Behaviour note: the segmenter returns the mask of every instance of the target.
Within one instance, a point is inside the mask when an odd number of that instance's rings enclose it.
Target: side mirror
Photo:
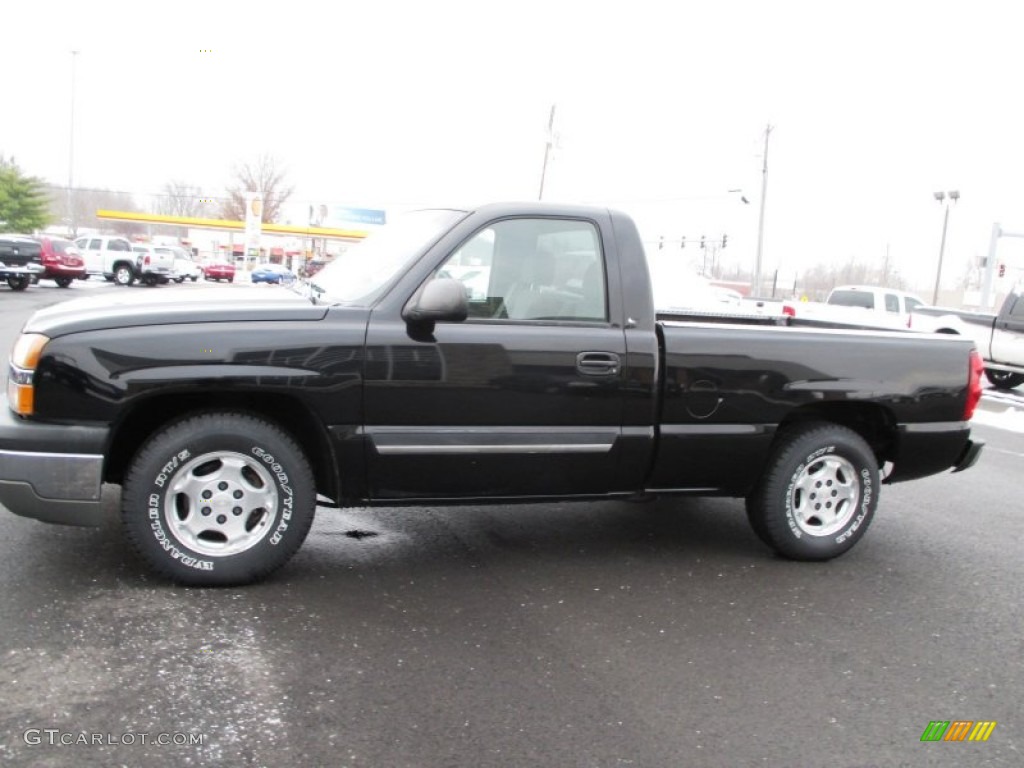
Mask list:
[[[464,285],[458,280],[451,278],[435,278],[427,283],[403,308],[402,317],[406,322],[415,324],[432,323],[440,321],[457,322],[464,321],[468,315],[468,304]]]

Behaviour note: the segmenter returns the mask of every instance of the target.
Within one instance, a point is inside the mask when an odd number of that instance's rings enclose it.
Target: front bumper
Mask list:
[[[13,513],[47,522],[72,525],[98,526],[104,521],[101,494],[104,457],[103,452],[108,433],[108,428],[44,424],[20,420],[10,412],[5,398],[0,398],[0,503]]]

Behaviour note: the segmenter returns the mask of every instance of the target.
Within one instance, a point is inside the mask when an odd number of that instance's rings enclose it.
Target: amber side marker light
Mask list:
[[[43,349],[49,340],[46,336],[39,334],[22,334],[15,344],[11,354],[7,390],[9,405],[13,412],[22,416],[32,415],[34,408],[34,392],[33,377]]]

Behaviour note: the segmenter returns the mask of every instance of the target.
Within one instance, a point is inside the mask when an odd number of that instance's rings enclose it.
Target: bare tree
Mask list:
[[[963,269],[961,279],[961,286],[967,290],[978,290],[981,286],[983,269],[980,257],[975,256],[966,260]]]
[[[102,220],[96,217],[96,210],[103,209],[136,212],[141,212],[141,208],[135,202],[131,194],[125,192],[93,188],[73,188],[71,197],[73,201],[74,217],[69,215],[67,187],[52,185],[46,185],[49,201],[49,210],[53,221],[64,223],[70,230],[70,221],[74,220],[78,228],[84,228],[111,231],[124,235],[140,234],[146,232],[146,225],[139,222]]]
[[[162,193],[154,199],[154,209],[157,214],[187,217],[208,217],[212,212],[212,201],[208,198],[204,198],[201,188],[179,180],[171,180],[164,185]]]
[[[262,222],[273,222],[277,220],[282,206],[292,194],[294,187],[286,183],[285,172],[271,155],[263,154],[255,162],[236,165],[233,170],[233,183],[227,187],[227,198],[220,209],[224,219],[245,220],[245,211],[246,193],[258,192],[262,199]]]

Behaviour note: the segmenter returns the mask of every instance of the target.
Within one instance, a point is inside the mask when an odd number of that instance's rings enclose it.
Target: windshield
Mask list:
[[[448,210],[421,210],[403,214],[386,227],[374,233],[357,245],[349,248],[318,272],[311,282],[313,290],[341,303],[363,305],[371,303],[392,280],[402,273],[411,260],[437,239],[444,231],[466,214],[462,211]]]

